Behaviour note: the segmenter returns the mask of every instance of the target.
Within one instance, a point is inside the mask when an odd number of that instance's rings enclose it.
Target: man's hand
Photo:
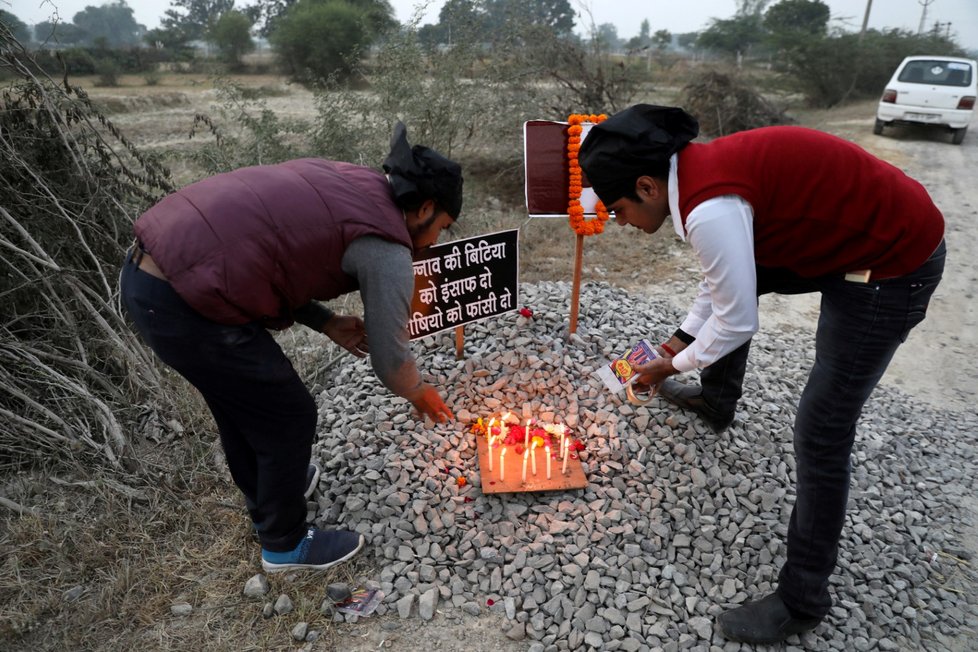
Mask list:
[[[673,366],[670,358],[656,358],[645,364],[639,365],[635,365],[634,370],[637,372],[638,376],[634,382],[636,391],[645,392],[648,388],[657,386],[668,377],[679,372]]]
[[[436,422],[443,422],[454,419],[454,415],[444,402],[436,389],[426,383],[422,383],[421,387],[414,393],[406,398],[411,401],[418,413],[424,416],[429,417]]]
[[[365,357],[369,352],[364,322],[358,317],[352,316],[334,315],[323,328],[323,333],[340,346],[355,356],[361,358]]]

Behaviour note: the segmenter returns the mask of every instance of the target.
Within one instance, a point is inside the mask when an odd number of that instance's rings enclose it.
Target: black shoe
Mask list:
[[[701,386],[686,385],[670,379],[665,379],[660,385],[658,389],[659,396],[684,409],[694,412],[716,432],[720,432],[726,429],[732,422],[734,418],[734,412],[724,413],[710,405],[703,396]]]
[[[800,634],[813,629],[821,622],[821,618],[798,618],[793,616],[781,599],[775,592],[757,601],[749,602],[738,608],[724,612],[717,617],[722,632],[727,639],[744,643],[767,644],[779,642],[792,635]]]

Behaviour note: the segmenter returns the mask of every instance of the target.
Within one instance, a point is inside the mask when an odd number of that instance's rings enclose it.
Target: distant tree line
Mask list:
[[[197,56],[193,46],[205,41],[214,47],[220,59],[234,69],[255,46],[256,35],[268,39],[288,75],[310,85],[348,79],[361,73],[365,55],[403,29],[416,29],[418,41],[429,52],[476,46],[484,56],[516,62],[518,53],[534,67],[589,103],[603,101],[607,107],[621,101],[614,95],[627,86],[632,71],[610,65],[610,54],[643,54],[648,62],[677,45],[698,55],[744,62],[760,61],[781,74],[814,104],[830,106],[848,98],[876,94],[901,58],[911,53],[964,54],[954,40],[936,30],[920,35],[900,30],[871,30],[859,35],[830,26],[830,8],[821,0],[736,0],[736,10],[730,18],[715,18],[699,33],[674,35],[666,29],[654,29],[647,18],[641,21],[638,34],[625,41],[612,23],[580,25],[575,20],[589,17],[586,9],[579,15],[568,0],[446,0],[434,24],[400,26],[388,0],[257,0],[238,8],[233,0],[172,0],[158,28],[149,30],[136,22],[126,0],[115,0],[100,6],[88,6],[67,22],[41,22],[31,30],[15,16],[0,9],[0,19],[17,38],[48,48],[81,48],[47,56],[73,73],[85,74],[107,61],[124,71],[138,71],[162,59],[191,61]],[[572,78],[576,75],[589,79],[583,85]]]

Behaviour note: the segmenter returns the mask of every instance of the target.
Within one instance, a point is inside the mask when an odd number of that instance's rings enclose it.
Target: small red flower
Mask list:
[[[456,479],[456,483],[458,487],[463,487],[467,484],[467,480],[464,476],[460,476]]]
[[[491,607],[492,606],[494,605],[494,600],[490,598],[491,599],[487,599],[487,606]]]
[[[574,449],[572,450],[581,451],[586,449],[585,445],[579,440],[575,440],[570,446]]]
[[[473,502],[474,500],[473,498],[469,496],[465,496],[464,498],[464,502],[467,503]]]
[[[534,314],[532,310],[529,307],[525,306],[520,308],[518,312],[524,317],[528,318],[532,318]]]

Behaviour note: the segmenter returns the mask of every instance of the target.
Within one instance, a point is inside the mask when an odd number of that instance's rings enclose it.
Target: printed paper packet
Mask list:
[[[649,340],[642,339],[632,347],[630,351],[598,369],[595,374],[611,392],[616,393],[630,385],[637,376],[634,367],[648,362],[653,359],[659,357]]]

